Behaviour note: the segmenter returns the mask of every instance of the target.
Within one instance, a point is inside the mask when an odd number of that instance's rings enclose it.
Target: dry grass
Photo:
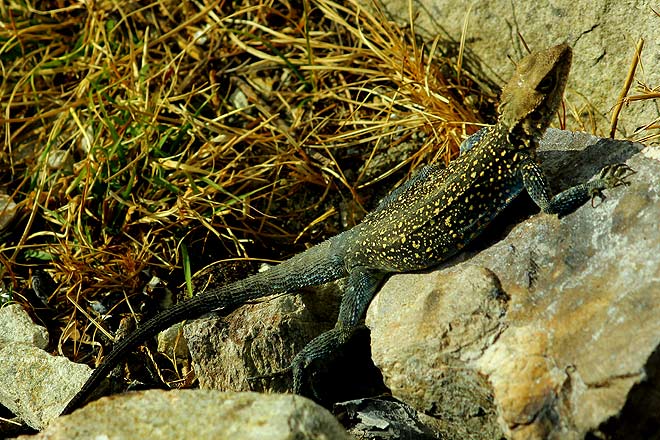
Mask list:
[[[653,88],[641,81],[638,81],[635,90],[631,96],[630,89],[635,79],[635,72],[640,64],[641,55],[644,45],[644,41],[641,37],[637,43],[625,82],[619,95],[617,102],[612,111],[611,122],[610,137],[614,138],[616,131],[619,116],[624,106],[628,106],[632,103],[646,101],[657,101],[660,97],[660,87]],[[660,117],[638,128],[632,136],[632,140],[646,144],[656,144],[660,139]]]
[[[58,352],[88,362],[100,329],[116,327],[118,315],[137,311],[150,296],[140,294],[153,274],[175,284],[212,259],[260,257],[280,258],[354,224],[388,190],[424,163],[450,160],[465,133],[477,130],[475,113],[461,104],[464,100],[483,106],[490,104],[463,72],[458,85],[455,64],[439,54],[450,46],[420,40],[380,15],[359,8],[352,1],[306,0],[302,3],[156,0],[140,2],[91,1],[85,2],[7,0],[0,4],[0,104],[1,166],[0,189],[17,203],[18,218],[1,234],[0,255],[4,297],[40,308],[28,287],[29,270],[45,266],[60,286],[46,303],[52,314],[51,330],[59,337]]]

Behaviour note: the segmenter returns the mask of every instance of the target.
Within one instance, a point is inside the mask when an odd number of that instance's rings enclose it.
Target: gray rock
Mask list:
[[[660,70],[647,67],[657,65],[660,52],[660,41],[656,37],[660,31],[660,22],[653,11],[658,3],[648,0],[625,2],[613,0],[594,2],[590,0],[558,0],[548,3],[501,0],[468,3],[463,0],[413,0],[413,14],[415,18],[415,30],[429,40],[438,37],[456,42],[460,41],[466,16],[468,20],[466,39],[467,54],[465,62],[479,65],[469,67],[473,72],[482,69],[486,76],[502,85],[514,69],[509,57],[518,61],[526,52],[518,36],[519,32],[533,51],[566,41],[574,47],[574,62],[568,86],[567,100],[568,108],[577,112],[586,125],[570,122],[569,129],[593,131],[604,136],[609,130],[610,110],[615,104],[622,89],[638,38],[646,38],[640,64],[648,69],[638,68],[636,77],[652,87],[660,83]],[[628,136],[645,124],[653,122],[660,114],[654,100],[648,100],[625,107],[621,113],[619,126],[622,136]],[[399,23],[409,26],[409,2],[405,0],[381,0],[385,10]],[[363,2],[365,7],[370,7],[369,2]],[[634,89],[630,94],[638,94]]]
[[[53,356],[38,348],[22,343],[6,343],[0,349],[0,403],[11,411],[30,426],[36,429],[43,429],[51,420],[59,415],[66,404],[81,387],[91,373],[91,369],[86,365],[73,363],[63,356]]]
[[[187,342],[183,334],[184,323],[179,323],[159,333],[157,338],[158,344],[157,350],[171,358],[183,359],[187,359],[190,355],[188,348]]]
[[[0,308],[0,403],[33,428],[38,429],[45,427],[50,420],[58,416],[65,404],[82,385],[92,371],[89,367],[71,362],[65,357],[53,356],[43,350],[48,344],[48,334],[45,328],[34,323],[24,309],[17,303]]]
[[[49,336],[45,327],[35,324],[25,310],[18,304],[11,304],[4,307],[0,308],[0,347],[5,343],[12,342],[22,343],[43,349],[48,345]]]
[[[12,222],[15,218],[18,211],[17,205],[9,195],[0,192],[0,231],[6,229]]]
[[[344,420],[344,426],[349,426],[348,432],[357,440],[427,440],[441,438],[440,433],[425,425],[420,419],[420,415],[412,408],[405,403],[390,399],[386,400],[381,398],[366,398],[353,400],[336,404],[333,410],[340,420]]]
[[[372,333],[372,354],[394,396],[425,413],[439,418],[442,422],[441,431],[450,438],[501,438],[501,431],[497,422],[497,414],[491,386],[470,364],[481,357],[506,328],[504,318],[507,308],[507,300],[496,277],[489,271],[481,267],[466,265],[464,270],[450,270],[425,274],[405,274],[393,276],[374,299],[367,314],[367,324]]]
[[[628,164],[637,171],[630,186],[606,191],[608,198],[593,208],[589,203],[562,219],[540,213],[512,228],[504,239],[476,254],[465,253],[435,273],[394,275],[373,301],[366,318],[371,331],[373,356],[393,394],[424,412],[475,421],[475,409],[482,408],[483,435],[472,438],[491,438],[491,410],[495,408],[500,427],[508,438],[583,438],[587,433],[603,436],[627,426],[627,438],[646,438],[655,433],[660,405],[657,400],[660,335],[660,236],[657,220],[660,216],[660,164],[657,150],[639,145],[603,140],[586,135],[552,131],[540,156],[551,180],[564,188],[608,163],[629,159]],[[504,215],[514,217],[527,205],[522,201]],[[570,142],[574,144],[559,151],[552,149]],[[510,298],[498,306],[494,299]],[[490,239],[484,236],[481,247]]]
[[[281,370],[289,365],[292,359],[312,338],[334,326],[338,309],[338,300],[336,288],[330,288],[311,295],[292,294],[276,297],[241,307],[227,317],[209,317],[194,321],[185,326],[184,332],[191,354],[195,371],[201,388],[231,391],[244,391],[253,389],[261,391],[287,391],[290,386],[290,377],[275,376],[267,380],[247,381],[250,377],[264,375]]]
[[[207,439],[256,440],[300,439],[339,440],[350,438],[341,426],[328,411],[307,399],[292,395],[270,395],[254,393],[229,393],[207,390],[179,390],[171,391],[151,390],[144,392],[127,393],[98,400],[66,416],[58,418],[43,431],[35,436],[18,438],[43,439],[65,439],[69,440],[94,438],[129,439],[149,438],[163,440],[189,438]]]

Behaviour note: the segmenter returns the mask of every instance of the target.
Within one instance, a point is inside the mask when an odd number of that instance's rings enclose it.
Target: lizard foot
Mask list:
[[[627,186],[631,184],[627,179],[637,172],[624,163],[618,163],[616,164],[608,165],[601,169],[598,180],[597,178],[598,185],[591,190],[592,207],[594,207],[596,197],[598,197],[601,203],[606,197],[603,193],[603,189],[609,189],[624,185]]]
[[[315,379],[318,374],[327,368],[327,364],[333,359],[341,345],[343,345],[351,334],[352,330],[344,329],[336,327],[324,333],[315,338],[303,348],[293,360],[290,367],[293,375],[293,392],[297,394],[307,396],[318,402],[323,400],[322,396],[315,387],[316,380]]]
[[[322,402],[324,393],[315,386],[319,375],[323,376],[328,368],[327,364],[332,362],[337,354],[337,350],[345,343],[352,333],[352,329],[334,328],[321,334],[308,343],[293,359],[289,366],[279,370],[260,375],[251,376],[246,379],[252,388],[256,381],[269,380],[286,375],[291,374],[293,379],[292,392],[312,399],[318,402]]]
[[[317,398],[317,396],[313,389],[311,378],[313,374],[310,367],[314,360],[310,357],[297,355],[296,357],[288,367],[260,375],[250,376],[246,378],[247,382],[254,391],[254,384],[259,381],[269,381],[278,377],[293,374],[293,382],[292,391],[293,393],[306,396],[310,393],[304,393],[305,383],[312,389],[312,398]]]

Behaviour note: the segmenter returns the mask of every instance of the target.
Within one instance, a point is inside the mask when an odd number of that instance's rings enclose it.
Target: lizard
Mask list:
[[[539,141],[561,104],[572,59],[572,48],[565,43],[526,56],[519,61],[510,81],[503,87],[497,110],[498,118],[494,125],[483,128],[462,143],[460,156],[444,167],[430,163],[383,199],[359,224],[264,271],[222,287],[210,289],[166,309],[147,321],[115,346],[64,409],[63,414],[69,413],[86,402],[90,394],[129,351],[173,324],[212,312],[226,312],[245,302],[271,295],[294,292],[305,287],[323,284],[342,278],[347,278],[335,327],[311,340],[294,358],[288,368],[293,377],[293,391],[300,394],[313,364],[325,360],[348,340],[361,322],[371,300],[388,274],[432,268],[449,259],[480,235],[492,220],[523,191],[527,192],[543,213],[565,215],[596,196],[603,198],[603,190],[629,184],[627,180],[634,171],[624,164],[607,165],[596,178],[569,188],[553,196],[535,155]]]

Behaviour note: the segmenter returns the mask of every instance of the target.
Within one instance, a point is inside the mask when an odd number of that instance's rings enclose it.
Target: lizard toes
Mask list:
[[[604,181],[607,188],[612,188],[623,185],[629,185],[630,183],[627,179],[637,172],[624,163],[618,163],[616,164],[608,165],[603,168],[600,173],[600,178]]]

